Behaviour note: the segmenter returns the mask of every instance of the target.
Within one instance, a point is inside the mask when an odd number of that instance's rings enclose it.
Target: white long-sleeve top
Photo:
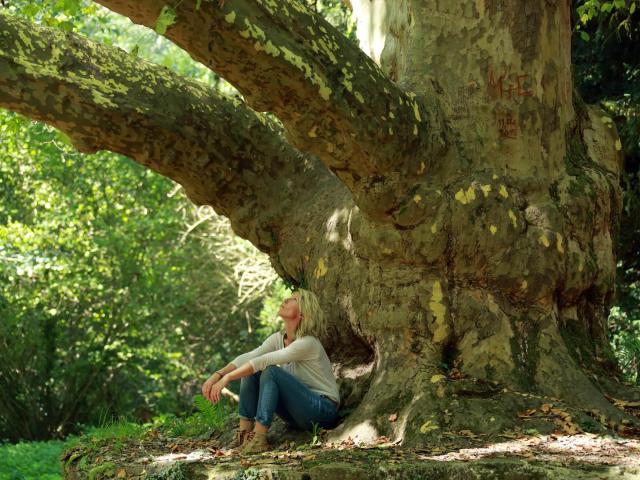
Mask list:
[[[268,365],[278,365],[296,377],[310,389],[321,395],[325,395],[339,403],[340,399],[339,392],[329,359],[320,341],[315,336],[305,336],[297,338],[286,347],[284,345],[284,333],[280,331],[271,335],[256,349],[238,356],[232,362],[237,368],[249,362],[255,372],[264,370]]]

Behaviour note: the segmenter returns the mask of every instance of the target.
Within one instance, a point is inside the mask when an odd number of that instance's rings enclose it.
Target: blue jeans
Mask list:
[[[239,407],[239,416],[250,420],[254,419],[266,427],[270,427],[275,413],[291,426],[295,426],[304,430],[312,430],[314,422],[325,428],[333,426],[338,421],[337,408],[332,401],[311,390],[293,375],[277,366],[269,366],[263,371],[241,379]]]

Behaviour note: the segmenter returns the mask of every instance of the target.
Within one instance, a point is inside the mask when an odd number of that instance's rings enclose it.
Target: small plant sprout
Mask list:
[[[312,436],[311,445],[313,446],[320,445],[320,437],[324,430],[318,423],[314,422],[312,422]]]

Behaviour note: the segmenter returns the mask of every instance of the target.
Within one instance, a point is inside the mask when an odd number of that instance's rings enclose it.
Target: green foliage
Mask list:
[[[94,15],[99,10],[98,6],[87,0],[41,0],[37,1],[29,0],[12,0],[6,3],[6,8],[10,14],[20,14],[27,17],[36,22],[44,25],[58,28],[67,31],[77,31],[83,17]]]
[[[174,248],[182,224],[173,211],[179,204],[178,199],[166,202],[172,185],[128,161],[118,163],[107,153],[85,158],[57,145],[55,132],[45,127],[9,119],[2,124],[3,141],[0,151],[0,182],[3,201],[0,207],[0,318],[0,343],[5,353],[0,370],[0,416],[11,434],[26,438],[46,438],[52,431],[73,421],[91,422],[91,413],[108,398],[106,409],[131,411],[141,408],[176,408],[175,399],[164,393],[170,384],[185,381],[191,367],[179,363],[182,353],[178,346],[185,341],[180,325],[185,303],[194,302],[197,292],[185,293],[180,256],[192,253]],[[144,328],[152,323],[159,331]],[[171,291],[178,286],[180,295]],[[166,204],[166,210],[156,206]]]
[[[42,439],[74,431],[74,423],[100,424],[102,412],[145,420],[158,413],[183,410],[188,393],[195,391],[212,368],[259,343],[263,337],[250,324],[258,325],[263,295],[275,277],[266,260],[244,241],[234,237],[226,222],[212,218],[207,223],[173,183],[128,160],[106,153],[84,157],[58,142],[59,136],[51,128],[27,122],[15,115],[0,112],[0,198],[0,347],[3,351],[0,376],[0,438]],[[252,276],[247,279],[237,267],[241,261]],[[238,297],[238,284],[252,293]],[[264,277],[255,277],[264,268]]]
[[[235,89],[221,79],[214,73],[203,65],[196,62],[184,51],[171,42],[150,29],[134,24],[129,20],[89,0],[76,0],[68,4],[55,0],[46,0],[35,2],[28,0],[11,0],[6,7],[10,14],[26,17],[34,22],[82,34],[97,42],[121,48],[144,59],[166,67],[182,75],[208,84],[227,93],[234,93]]]
[[[280,280],[273,283],[273,288],[270,295],[264,299],[263,306],[259,316],[260,326],[257,330],[257,334],[262,338],[266,338],[277,331],[282,328],[282,322],[278,316],[278,310],[284,299],[291,295],[292,290],[286,286],[284,282]]]
[[[617,13],[628,14],[632,14],[636,11],[637,5],[637,0],[615,0],[611,1],[595,0],[583,0],[576,2],[576,11],[579,20],[576,26],[578,30],[593,20],[606,19],[608,15]]]
[[[194,399],[194,401],[197,411],[191,415],[183,418],[172,416],[163,416],[156,420],[156,424],[159,430],[172,437],[184,437],[195,438],[210,435],[221,430],[228,417],[233,414],[234,408],[227,403],[224,399],[217,403],[213,404],[202,396],[198,394]]]
[[[232,233],[228,222],[214,215],[211,209],[193,207],[177,185],[122,157],[105,152],[85,157],[75,152],[64,134],[16,115],[0,112],[0,348],[4,352],[0,372],[0,439],[41,439],[76,431],[82,425],[105,425],[105,418],[122,417],[145,421],[160,413],[180,412],[189,406],[187,401],[213,368],[262,341],[259,314],[264,296],[276,278],[265,257]],[[78,32],[100,42],[115,45],[184,75],[226,91],[232,90],[207,69],[170,42],[87,0],[15,0],[6,5],[9,13],[28,17],[35,22]]]
[[[636,384],[640,383],[640,307],[640,289],[638,285],[634,285],[627,294],[627,295],[635,300],[635,306],[630,306],[626,308],[622,308],[618,306],[613,307],[610,314],[609,321],[612,345],[622,369],[628,379]]]
[[[320,14],[331,24],[348,38],[357,43],[356,32],[356,26],[355,21],[352,17],[348,8],[343,0],[306,0],[307,4],[314,10]]]
[[[90,469],[88,473],[88,480],[95,480],[103,476],[107,475],[111,476],[115,472],[116,466],[113,462],[106,462],[99,465],[97,465]]]
[[[120,416],[120,418],[108,421],[98,426],[91,426],[87,428],[84,435],[98,442],[129,439],[140,439],[150,430],[150,425],[142,425],[128,420]],[[71,440],[72,443],[78,440]]]
[[[0,445],[0,480],[58,480],[62,479],[59,458],[64,446],[63,441],[49,441],[45,442],[38,442],[11,444]]]
[[[187,471],[183,462],[177,462],[159,471],[148,476],[148,480],[188,480],[191,478]]]
[[[263,476],[261,471],[257,468],[253,467],[249,467],[249,468],[238,470],[233,480],[260,480]]]
[[[155,31],[160,35],[165,35],[167,28],[175,23],[177,15],[175,10],[169,5],[165,5],[161,10],[155,26]]]
[[[69,431],[75,422],[94,423],[100,420],[92,413],[104,409],[117,414],[131,414],[142,419],[154,412],[180,410],[180,386],[189,384],[205,373],[211,359],[218,363],[245,348],[243,340],[260,341],[243,330],[247,317],[257,315],[260,306],[255,300],[243,306],[237,305],[236,285],[228,282],[233,266],[208,257],[208,240],[192,236],[182,239],[181,233],[189,219],[184,213],[189,203],[180,195],[169,196],[175,187],[169,182],[128,161],[104,153],[87,158],[57,147],[55,131],[39,125],[30,125],[15,116],[3,113],[0,173],[0,279],[0,343],[3,348],[3,362],[0,366],[0,428],[8,438],[45,438],[55,431]],[[37,151],[30,144],[41,144]]]
[[[318,423],[314,422],[312,422],[312,436],[311,445],[313,446],[321,444],[320,437],[323,431],[323,429]]]

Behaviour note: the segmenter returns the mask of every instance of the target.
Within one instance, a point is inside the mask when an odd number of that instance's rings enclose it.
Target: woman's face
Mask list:
[[[286,325],[294,328],[297,328],[301,318],[299,306],[299,295],[295,293],[293,295],[285,299],[282,303],[278,312],[278,313],[283,319]]]

